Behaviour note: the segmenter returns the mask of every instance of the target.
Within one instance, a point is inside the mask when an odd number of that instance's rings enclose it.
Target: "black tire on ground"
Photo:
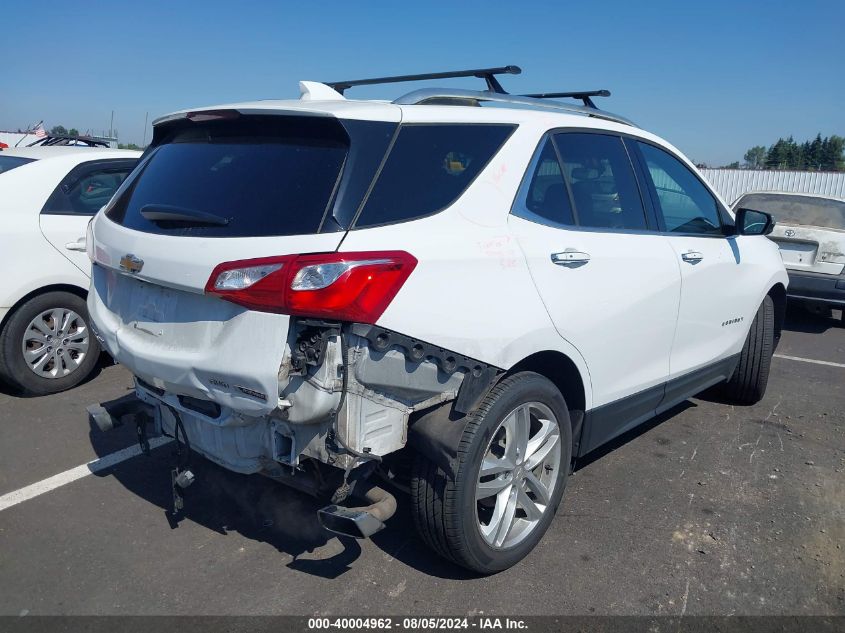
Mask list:
[[[505,378],[492,389],[475,411],[471,413],[458,448],[454,480],[441,468],[421,454],[416,455],[411,481],[411,494],[415,527],[425,543],[441,556],[475,572],[490,574],[507,569],[521,560],[536,546],[550,525],[564,492],[571,461],[572,433],[567,406],[560,392],[551,381],[534,372],[523,372]],[[557,473],[541,468],[554,484],[546,509],[532,531],[512,547],[496,549],[484,540],[478,522],[476,492],[481,464],[495,434],[506,416],[524,403],[540,403],[548,408],[557,419],[559,429],[560,457]],[[538,422],[532,419],[532,429]]]
[[[720,386],[720,394],[729,400],[738,404],[751,405],[760,401],[765,393],[769,375],[771,360],[774,350],[774,305],[771,297],[766,296],[758,309],[741,352],[738,364],[731,378]]]
[[[25,395],[45,395],[66,390],[74,387],[87,378],[97,363],[100,353],[100,347],[90,328],[90,322],[85,300],[74,294],[62,291],[53,291],[32,297],[16,309],[7,320],[0,334],[0,377]],[[41,314],[52,309],[71,310],[81,317],[88,334],[88,349],[79,365],[64,377],[48,378],[37,375],[28,365],[24,357],[22,347],[24,336],[30,323]]]

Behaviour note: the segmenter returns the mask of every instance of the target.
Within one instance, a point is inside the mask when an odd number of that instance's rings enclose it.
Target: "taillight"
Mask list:
[[[380,251],[375,252],[336,253],[271,257],[222,263],[213,270],[205,289],[207,293],[255,310],[364,323],[375,323],[394,298],[417,264],[417,259],[404,251]]]

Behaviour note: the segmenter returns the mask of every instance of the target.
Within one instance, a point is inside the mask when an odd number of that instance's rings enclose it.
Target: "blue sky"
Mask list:
[[[121,142],[143,142],[145,112],[153,118],[179,108],[261,98],[296,98],[298,79],[329,80],[513,64],[523,67],[521,76],[502,78],[506,89],[516,92],[609,88],[614,96],[601,102],[606,109],[625,115],[678,146],[694,160],[717,165],[740,159],[748,146],[771,143],[783,134],[802,140],[820,133],[845,135],[845,1],[693,2],[478,2],[467,0],[445,3],[194,1],[86,2],[26,0],[6,0],[0,4],[0,129],[13,130],[44,118],[47,128],[57,124],[97,132],[108,129],[112,109]],[[348,97],[387,98],[398,96],[405,88],[396,85],[349,90]]]

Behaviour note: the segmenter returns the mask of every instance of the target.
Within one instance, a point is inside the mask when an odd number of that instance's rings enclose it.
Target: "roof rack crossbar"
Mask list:
[[[540,93],[521,95],[526,97],[540,99],[574,98],[582,101],[585,106],[598,109],[591,97],[609,97],[611,94],[610,90],[602,89],[601,90],[587,91]]]
[[[512,65],[488,68],[453,71],[384,77],[333,82],[326,82],[326,84],[342,95],[345,90],[353,86],[370,85],[438,79],[466,77],[475,77],[484,79],[490,92],[498,94],[507,94],[494,75],[501,74],[518,74],[522,72],[520,67]]]
[[[451,101],[465,101],[469,104],[476,104],[480,101],[485,101],[518,105],[575,113],[611,121],[635,127],[634,123],[626,118],[597,108],[555,101],[549,101],[533,96],[502,94],[491,91],[476,91],[460,89],[445,89],[429,88],[415,91],[405,94],[392,102],[398,105],[418,105],[427,103],[436,104]]]

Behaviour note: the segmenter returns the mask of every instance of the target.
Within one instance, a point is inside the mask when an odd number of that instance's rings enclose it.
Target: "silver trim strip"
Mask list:
[[[394,100],[392,104],[401,105],[421,105],[427,102],[442,99],[451,99],[473,101],[485,101],[502,103],[554,110],[585,115],[612,121],[630,126],[637,127],[635,123],[624,117],[598,109],[550,100],[514,95],[501,94],[488,91],[477,91],[462,89],[450,89],[428,88],[410,92]]]

